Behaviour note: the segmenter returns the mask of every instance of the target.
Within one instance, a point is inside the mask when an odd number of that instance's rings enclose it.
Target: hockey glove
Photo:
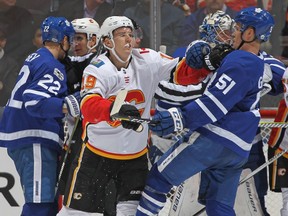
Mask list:
[[[222,61],[226,55],[227,55],[234,50],[230,45],[226,44],[217,44],[211,51],[209,54],[204,57],[204,67],[209,70],[214,71],[219,67]]]
[[[121,117],[141,117],[140,113],[136,107],[130,104],[123,104],[120,109],[118,115]],[[122,127],[126,129],[131,129],[135,131],[140,127],[141,123],[134,122],[125,120],[121,120]],[[110,106],[113,106],[113,102],[112,105]]]
[[[264,65],[263,83],[263,87],[260,92],[260,97],[264,96],[265,95],[272,90],[272,80],[273,76],[270,65],[266,63]]]
[[[164,136],[174,132],[182,131],[184,127],[185,123],[184,119],[183,119],[181,110],[177,108],[171,108],[166,111],[162,111],[155,114],[153,118],[153,120],[157,121],[160,123],[153,125],[149,125],[150,130],[152,130],[156,135],[160,136]]]
[[[188,45],[188,46],[185,53],[186,63],[189,66],[193,68],[199,69],[203,67],[204,56],[205,56],[209,53],[211,49],[208,43],[202,40],[197,40],[192,42]]]
[[[79,106],[81,99],[80,92],[78,91],[73,94],[69,95],[64,98],[64,102],[63,107],[65,109],[67,109],[68,113],[73,117],[78,117],[80,114],[80,106]]]

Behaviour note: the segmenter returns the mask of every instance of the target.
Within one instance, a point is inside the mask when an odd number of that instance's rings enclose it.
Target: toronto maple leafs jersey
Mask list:
[[[273,95],[277,95],[283,93],[284,89],[283,87],[282,80],[283,78],[288,77],[287,72],[285,74],[285,67],[284,63],[279,60],[268,54],[264,51],[260,51],[258,56],[261,58],[263,58],[265,63],[269,64],[270,67],[272,72],[273,77],[271,81],[272,86],[272,90],[267,94]]]
[[[57,60],[54,57],[49,50],[45,48],[41,48],[27,57],[20,71],[14,88],[11,94],[11,96],[5,108],[0,124],[0,145],[12,148],[16,148],[28,146],[35,143],[39,143],[44,146],[55,149],[60,150],[64,134],[63,129],[62,119],[65,115],[62,113],[63,99],[67,92],[66,77],[64,66]]]
[[[242,156],[247,157],[252,146],[251,144],[256,134],[260,118],[259,107],[260,91],[263,84],[264,61],[255,55],[246,51],[236,50],[227,55],[221,63],[220,67],[215,73],[211,79],[203,96],[190,103],[183,108],[183,116],[186,121],[186,126],[193,131],[195,130],[199,132],[203,135],[209,137],[214,140]]]
[[[150,114],[151,104],[155,91],[160,80],[168,80],[171,72],[178,62],[178,58],[174,59],[168,56],[149,49],[133,49],[131,59],[127,68],[122,68],[118,70],[109,59],[106,54],[99,55],[97,58],[92,59],[90,65],[85,68],[83,75],[82,93],[83,97],[81,104],[81,109],[83,116],[83,121],[84,139],[87,139],[88,148],[95,153],[105,157],[116,159],[131,159],[136,158],[146,153],[147,149],[148,128],[148,124],[143,124],[144,128],[142,132],[138,133],[133,130],[123,128],[119,121],[109,121],[109,116],[103,121],[98,120],[104,116],[98,113],[104,109],[97,109],[108,100],[113,101],[115,97],[121,89],[127,89],[128,93],[125,101],[136,106],[140,113],[142,118],[149,118]],[[101,101],[93,103],[91,101],[95,100],[101,96]],[[109,108],[106,109],[108,114]]]

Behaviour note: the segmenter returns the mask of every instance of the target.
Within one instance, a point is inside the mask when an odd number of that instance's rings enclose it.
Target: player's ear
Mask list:
[[[113,47],[113,44],[111,39],[107,37],[105,37],[103,42],[106,47],[111,48]]]

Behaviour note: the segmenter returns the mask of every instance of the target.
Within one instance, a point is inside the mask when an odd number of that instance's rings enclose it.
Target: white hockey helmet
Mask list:
[[[130,27],[133,31],[134,29],[134,27],[132,21],[128,18],[124,16],[111,16],[107,18],[106,18],[103,23],[100,29],[100,35],[103,39],[103,37],[108,37],[111,39],[113,39],[113,34],[112,34],[114,30],[119,28],[122,27]]]
[[[93,35],[99,36],[99,29],[100,31],[99,25],[94,19],[90,18],[82,18],[80,19],[74,19],[72,22],[72,24],[76,33],[85,33],[87,36],[87,40],[90,40]]]

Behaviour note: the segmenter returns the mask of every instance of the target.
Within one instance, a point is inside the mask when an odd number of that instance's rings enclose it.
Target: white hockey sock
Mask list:
[[[56,216],[103,216],[103,214],[99,213],[90,213],[82,211],[77,210],[63,206],[59,212]]]
[[[139,201],[123,201],[118,203],[116,209],[117,207],[117,214],[115,215],[120,216],[135,216],[138,204],[139,204]]]

